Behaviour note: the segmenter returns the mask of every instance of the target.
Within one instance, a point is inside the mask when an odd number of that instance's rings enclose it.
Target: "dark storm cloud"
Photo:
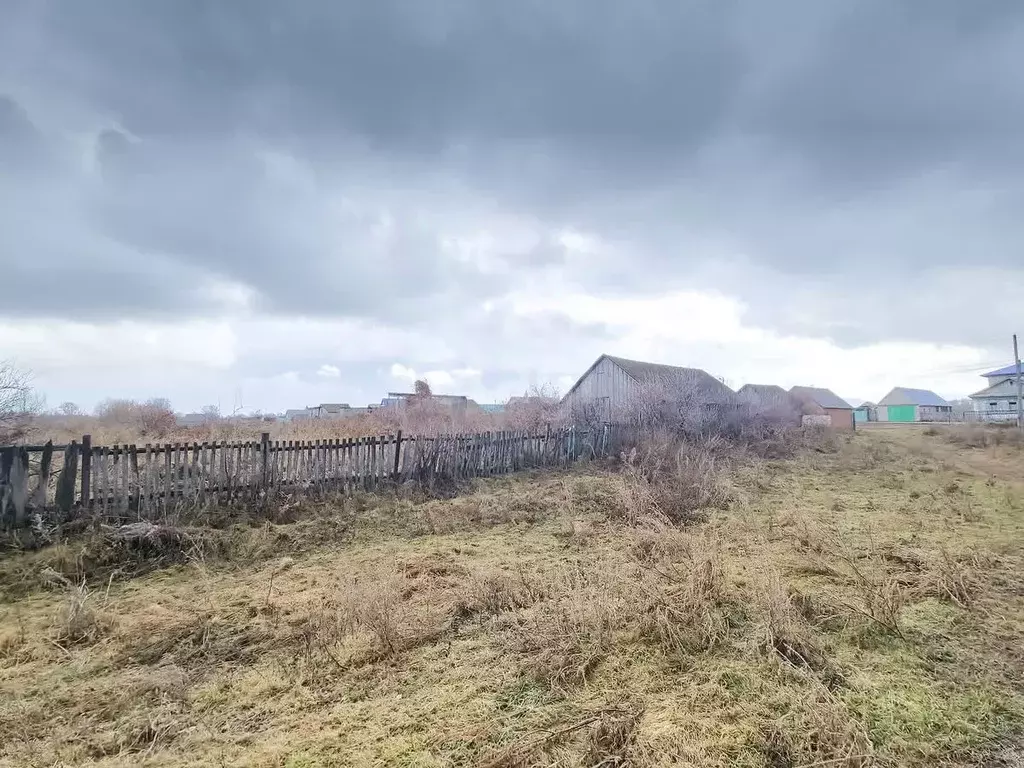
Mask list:
[[[806,283],[780,309],[778,293],[740,275],[719,287],[742,294],[755,318],[788,331],[802,311],[840,340],[894,337],[945,339],[954,323],[912,302],[881,324],[861,313],[891,295],[875,288],[879,271],[927,286],[934,272],[968,264],[1006,269],[1009,282],[1020,282],[1024,157],[1024,4],[1007,0],[978,3],[877,0],[767,3],[739,0],[697,2],[581,0],[480,3],[465,0],[227,4],[195,0],[157,4],[102,0],[96,3],[12,3],[0,35],[0,88],[16,95],[0,100],[0,160],[9,171],[0,186],[9,201],[27,180],[52,207],[63,232],[95,250],[101,269],[131,263],[123,294],[148,290],[147,306],[210,312],[217,304],[202,280],[246,287],[258,307],[274,312],[392,318],[411,323],[501,291],[496,276],[445,251],[430,213],[447,194],[453,206],[479,195],[555,229],[572,225],[622,247],[610,260],[595,259],[571,278],[592,291],[656,291],[691,282],[711,255],[738,254],[767,272]],[[93,118],[94,167],[87,173],[67,159],[67,133],[52,105],[64,100]],[[15,210],[2,213],[7,252],[41,250],[60,265],[59,247]],[[535,248],[503,258],[524,272],[565,266],[565,250],[544,238]],[[291,158],[312,176],[299,182],[268,167],[267,152]],[[821,300],[865,274],[863,302]],[[33,105],[50,121],[45,132],[33,123]],[[358,201],[355,209],[330,201],[331,194]],[[128,299],[118,306],[127,314],[140,310]],[[983,342],[983,330],[957,336]]]

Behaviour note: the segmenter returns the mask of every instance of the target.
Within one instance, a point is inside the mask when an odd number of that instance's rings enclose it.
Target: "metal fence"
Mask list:
[[[154,518],[177,509],[262,498],[275,492],[331,491],[349,493],[412,482],[428,488],[476,477],[503,474],[529,468],[566,466],[580,459],[612,456],[619,448],[619,429],[607,426],[588,431],[571,427],[534,434],[523,432],[495,432],[425,437],[384,436],[312,441],[271,441],[266,433],[260,441],[93,446],[89,435],[65,445],[8,446],[0,448],[0,528],[20,527],[38,522],[65,522],[83,513],[116,522]]]

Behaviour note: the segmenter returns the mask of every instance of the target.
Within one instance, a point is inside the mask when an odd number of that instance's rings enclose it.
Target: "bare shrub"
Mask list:
[[[846,603],[847,608],[869,619],[880,629],[901,637],[900,615],[906,603],[906,589],[898,579],[886,573],[878,557],[868,557],[866,566],[861,564],[861,558],[857,558],[847,551],[839,555],[846,565],[859,598],[859,603]]]
[[[17,367],[12,360],[0,360],[0,445],[13,443],[23,438],[27,433],[35,416],[39,413],[42,401],[33,393],[31,385],[32,377],[30,373]]]
[[[153,398],[144,402],[140,402],[128,399],[108,399],[100,403],[96,409],[96,417],[105,427],[117,429],[126,436],[120,439],[130,439],[135,436],[162,439],[172,432],[177,424],[175,415],[167,398]]]
[[[969,424],[953,426],[943,429],[942,433],[946,440],[956,446],[967,448],[984,448],[996,446],[1024,447],[1024,437],[1014,424],[1006,423],[995,424]]]
[[[559,406],[560,400],[557,389],[549,384],[531,386],[523,396],[510,398],[504,408],[504,423],[510,429],[523,431],[533,434],[540,434],[548,425],[560,422]]]
[[[836,595],[834,599],[853,615],[869,620],[876,629],[902,637],[900,614],[906,602],[907,591],[900,579],[888,572],[885,566],[885,553],[870,545],[866,551],[854,549],[843,532],[834,524],[812,528],[804,521],[799,541],[801,547],[816,552],[819,556],[814,566],[815,571],[843,581],[852,588],[854,600],[849,600],[846,596]],[[832,563],[826,562],[825,554],[833,558]]]
[[[725,507],[732,497],[723,479],[715,449],[715,438],[709,438],[693,443],[678,443],[664,434],[646,441],[622,456],[622,513],[629,524],[653,526],[659,528],[701,519],[701,510]]]

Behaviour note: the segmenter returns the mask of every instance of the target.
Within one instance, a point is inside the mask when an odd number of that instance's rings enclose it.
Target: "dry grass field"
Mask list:
[[[453,499],[359,498],[342,503],[297,504],[269,518],[215,528],[178,542],[162,563],[159,550],[130,559],[83,537],[36,552],[0,555],[0,765],[189,766],[707,766],[1020,766],[1024,716],[1024,458],[1018,446],[953,442],[945,429],[860,431],[831,449],[776,462],[735,456],[720,461],[683,527],[647,512],[650,489],[626,468],[596,467],[483,481]]]

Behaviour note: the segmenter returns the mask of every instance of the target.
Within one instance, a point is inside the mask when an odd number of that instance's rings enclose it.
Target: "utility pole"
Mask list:
[[[1014,356],[1016,368],[1016,398],[1017,424],[1019,429],[1024,433],[1024,402],[1022,402],[1022,390],[1024,390],[1024,381],[1022,381],[1022,375],[1021,360],[1019,355],[1017,335],[1013,334],[1013,340]]]

